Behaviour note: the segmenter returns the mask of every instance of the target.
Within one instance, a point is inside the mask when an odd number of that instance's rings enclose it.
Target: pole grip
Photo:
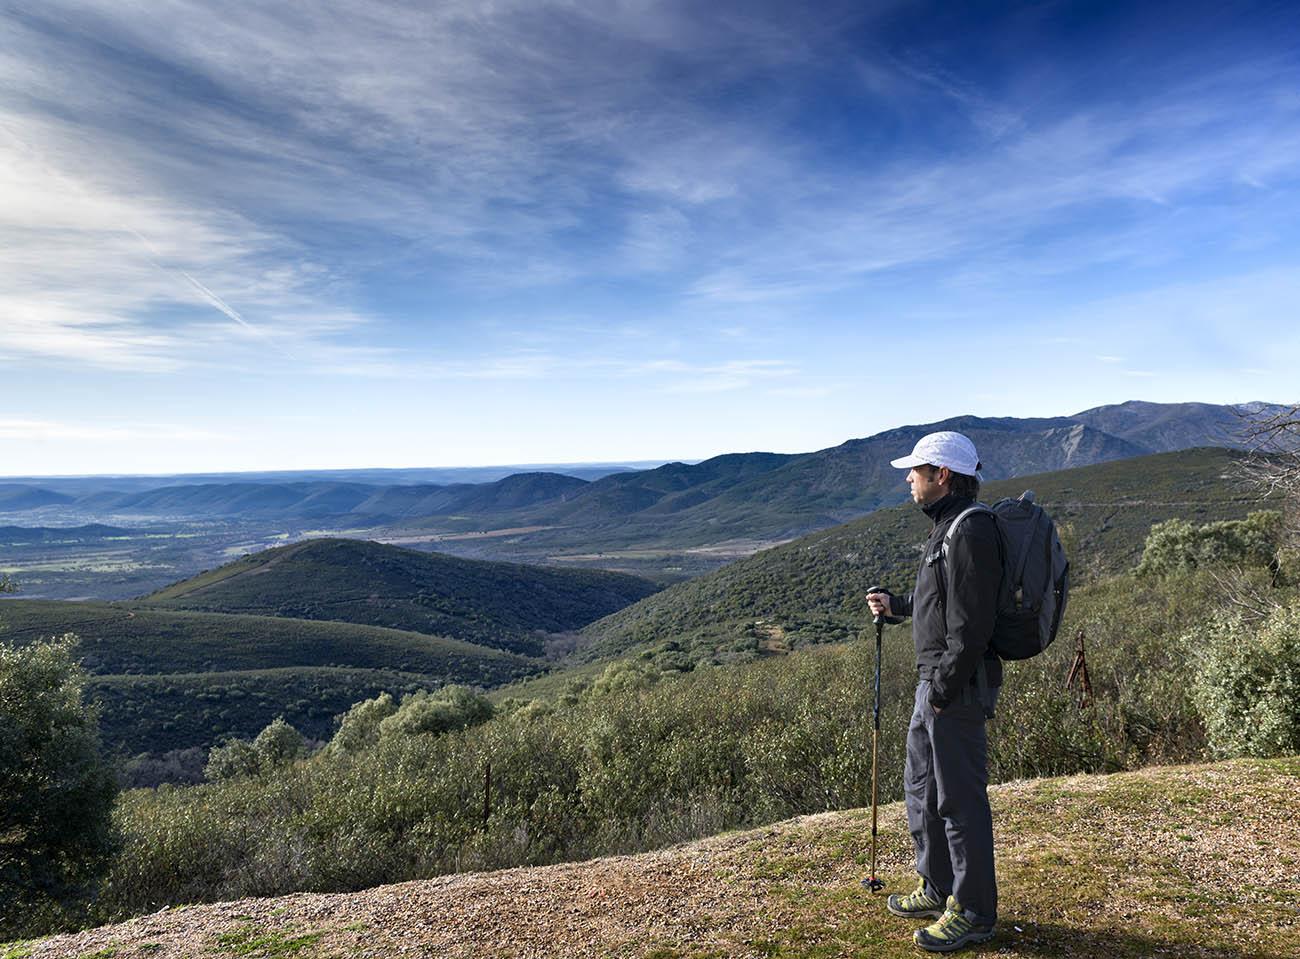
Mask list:
[[[886,622],[884,614],[875,614],[873,618],[873,624],[877,626],[878,630]],[[876,593],[888,593],[888,590],[880,586],[873,586],[868,589],[867,594],[869,596]]]

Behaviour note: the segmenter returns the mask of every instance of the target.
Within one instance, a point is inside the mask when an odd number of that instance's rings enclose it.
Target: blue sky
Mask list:
[[[0,3],[0,474],[197,471],[699,458],[739,450],[810,451],[898,425],[960,414],[1051,416],[1125,399],[1295,402],[1300,350],[1300,21],[1288,4],[763,2],[209,3],[172,0]]]

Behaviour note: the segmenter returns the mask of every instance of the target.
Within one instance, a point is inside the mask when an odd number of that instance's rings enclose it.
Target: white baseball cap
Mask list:
[[[917,442],[911,455],[891,461],[891,466],[902,469],[909,469],[920,465],[947,466],[952,472],[975,477],[982,482],[981,464],[974,444],[968,437],[960,433],[949,431],[929,433]]]

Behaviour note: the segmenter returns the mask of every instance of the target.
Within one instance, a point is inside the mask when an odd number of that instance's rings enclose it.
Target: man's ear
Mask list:
[[[940,466],[935,476],[936,482],[940,485],[945,486],[949,486],[953,474],[949,467],[944,466]]]

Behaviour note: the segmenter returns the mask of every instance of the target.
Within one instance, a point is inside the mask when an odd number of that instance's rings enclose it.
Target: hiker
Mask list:
[[[897,916],[938,920],[914,933],[915,944],[928,951],[947,952],[993,938],[997,903],[991,811],[987,796],[987,762],[986,719],[991,717],[1002,679],[1001,662],[990,647],[1002,574],[1002,560],[995,518],[985,511],[963,517],[944,554],[944,536],[954,519],[978,499],[981,466],[973,441],[960,433],[944,431],[923,436],[910,455],[891,461],[894,467],[906,470],[913,500],[934,521],[912,594],[894,595],[883,589],[867,595],[872,613],[893,618],[912,617],[918,675],[914,709],[907,735],[904,783],[908,824],[914,841],[919,882],[914,893],[888,896],[887,909]]]

